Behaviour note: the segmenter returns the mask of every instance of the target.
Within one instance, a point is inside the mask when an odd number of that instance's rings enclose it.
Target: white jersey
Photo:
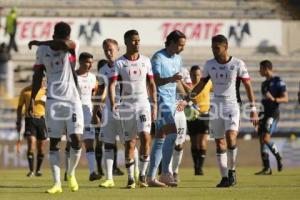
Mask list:
[[[182,80],[184,83],[189,85],[193,83],[192,82],[191,80],[189,71],[185,68],[183,67],[181,67],[180,73],[182,77]],[[177,102],[181,100],[182,100],[182,99],[178,93],[176,97]]]
[[[129,60],[123,56],[118,59],[115,63],[115,72],[111,76],[111,78],[116,79],[120,75],[122,80],[121,85],[122,83],[122,89],[121,94],[122,98],[122,102],[125,102],[139,104],[144,104],[145,102],[149,102],[146,82],[147,78],[153,78],[152,68],[151,63],[149,58],[140,54],[138,60]]]
[[[101,85],[105,84],[105,91],[108,91],[108,84],[109,84],[108,80],[111,75],[115,73],[115,71],[114,67],[111,67],[107,64],[106,64],[99,70],[98,79],[98,84]],[[116,97],[115,102],[118,104],[120,101],[120,87],[119,83],[117,83],[115,91]],[[105,105],[110,111],[110,102],[108,97],[106,97]]]
[[[231,57],[229,61],[227,63],[223,64],[218,63],[215,58],[207,61],[204,67],[203,74],[203,78],[205,78],[209,77],[212,81],[212,82],[214,89],[214,97],[216,98],[220,97],[221,98],[226,98],[226,100],[233,101],[237,101],[236,90],[236,83],[237,79],[247,80],[250,79],[245,63],[241,60],[234,57]]]
[[[74,102],[80,102],[80,98],[78,90],[76,86],[75,80],[75,76],[76,76],[73,72],[70,60],[72,56],[69,52],[63,51],[53,51],[50,47],[42,45],[38,47],[36,55],[36,60],[35,67],[40,67],[44,68],[46,72],[47,82],[47,97],[50,99],[54,99],[63,101]]]
[[[80,75],[77,75],[78,85],[79,90],[81,98],[81,101],[83,105],[88,105],[86,106],[92,107],[92,94],[93,90],[97,87],[97,83],[96,76],[93,74],[89,72],[88,73]]]

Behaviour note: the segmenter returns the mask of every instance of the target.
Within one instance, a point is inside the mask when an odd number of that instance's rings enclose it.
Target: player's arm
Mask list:
[[[176,82],[181,80],[182,78],[182,76],[178,73],[174,74],[173,76],[164,78],[160,77],[160,75],[158,74],[154,74],[154,79],[157,86],[167,85],[165,84]]]
[[[250,117],[252,122],[254,126],[257,126],[258,124],[258,116],[256,111],[255,102],[255,98],[252,86],[250,79],[242,79],[243,84],[245,88],[248,98],[250,103],[251,109]]]
[[[181,84],[186,92],[191,92],[192,90],[192,86],[189,82],[189,84],[184,82],[184,81],[181,80],[181,82],[180,80]]]
[[[74,41],[70,40],[62,40],[56,39],[54,40],[42,41],[38,41],[36,40],[30,41],[28,45],[28,46],[30,50],[33,45],[38,46],[43,45],[48,46],[55,50],[59,50],[70,51],[75,49],[76,47],[76,45]]]
[[[110,77],[109,83],[109,87],[108,85],[109,91],[108,90],[109,101],[111,106],[112,112],[115,108],[115,99],[116,95],[115,91],[117,80],[117,76],[116,78],[112,77],[111,79]]]
[[[20,134],[21,129],[22,125],[22,110],[25,103],[23,92],[24,91],[22,91],[19,98],[17,110],[16,128],[18,133]]]
[[[148,77],[147,80],[148,89],[150,98],[150,100],[152,107],[152,121],[155,121],[157,117],[157,96],[156,85],[154,80],[153,77]]]

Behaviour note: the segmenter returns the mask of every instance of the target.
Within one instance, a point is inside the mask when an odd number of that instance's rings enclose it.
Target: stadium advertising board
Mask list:
[[[20,17],[18,20],[18,28],[16,38],[20,45],[25,45],[31,40],[44,40],[52,38],[54,24],[62,20],[69,23],[72,27],[72,38],[79,41],[81,45],[99,46],[105,38],[114,38],[123,45],[123,36],[124,32],[130,29],[135,29],[139,31],[141,38],[142,45],[149,46],[159,46],[163,45],[167,34],[175,29],[180,30],[186,34],[188,41],[187,45],[196,47],[206,46],[210,46],[210,40],[213,35],[218,34],[223,34],[229,38],[231,46],[250,47],[255,47],[262,45],[282,47],[282,22],[279,20],[240,20],[206,19],[146,19],[124,18],[40,18]],[[0,35],[4,35],[3,30],[1,28]],[[8,36],[0,38],[7,40]],[[5,24],[3,17],[2,24]]]

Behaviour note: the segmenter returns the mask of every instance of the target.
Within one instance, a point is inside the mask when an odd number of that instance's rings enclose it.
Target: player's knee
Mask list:
[[[135,164],[134,159],[126,158],[125,161],[125,167],[128,168],[134,164],[134,162]]]
[[[174,149],[177,151],[182,151],[183,149],[183,145],[176,145]]]
[[[235,145],[229,145],[228,148],[230,150],[235,150],[237,147],[236,143]]]
[[[216,153],[219,154],[221,154],[226,153],[226,149],[224,149],[220,147],[216,149]]]

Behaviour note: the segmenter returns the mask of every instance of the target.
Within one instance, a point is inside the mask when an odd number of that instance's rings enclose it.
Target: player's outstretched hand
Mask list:
[[[28,48],[31,49],[32,47],[32,46],[36,45],[34,46],[39,46],[39,41],[35,40],[33,40],[28,43]]]
[[[185,107],[185,105],[186,107],[188,103],[186,102],[188,101],[183,100],[181,102],[180,100],[177,106],[177,111],[183,111]]]

